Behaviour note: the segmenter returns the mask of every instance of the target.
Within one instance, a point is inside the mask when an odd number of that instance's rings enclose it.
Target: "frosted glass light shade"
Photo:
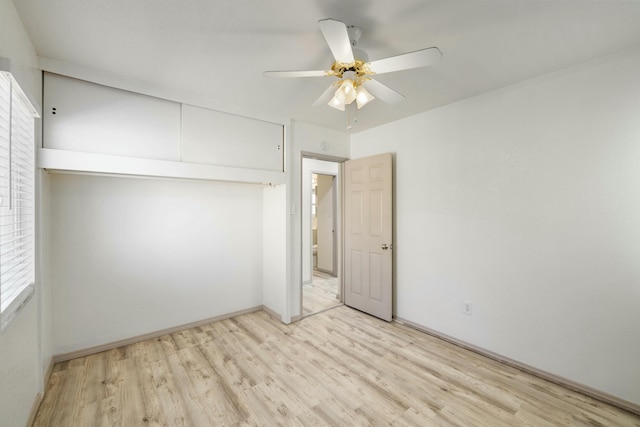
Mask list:
[[[338,91],[343,93],[344,97],[344,104],[350,104],[356,99],[356,95],[355,82],[350,79],[345,79],[340,86]]]
[[[339,88],[333,97],[328,103],[329,106],[336,109],[341,111],[345,111],[345,107],[344,98],[341,93]]]
[[[376,98],[368,92],[363,86],[358,86],[357,90],[356,91],[356,96],[357,108],[359,109],[363,107],[368,103],[374,99]]]

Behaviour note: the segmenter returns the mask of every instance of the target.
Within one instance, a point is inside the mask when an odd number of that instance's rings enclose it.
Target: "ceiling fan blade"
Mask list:
[[[336,92],[337,88],[332,83],[323,93],[312,105],[314,107],[322,106],[327,104],[332,98]]]
[[[318,22],[321,31],[336,61],[342,63],[350,64],[354,62],[353,53],[346,26],[343,22],[331,19],[325,19]]]
[[[432,47],[413,52],[390,57],[370,62],[369,65],[371,70],[377,74],[380,74],[416,68],[429,66],[438,62],[442,57],[442,52],[436,47]]]
[[[307,71],[266,71],[262,74],[266,77],[285,78],[310,77],[323,77],[329,75],[330,71],[320,70],[311,70]]]
[[[376,80],[370,79],[362,84],[368,92],[378,99],[390,105],[395,105],[402,101],[406,97],[385,85]]]

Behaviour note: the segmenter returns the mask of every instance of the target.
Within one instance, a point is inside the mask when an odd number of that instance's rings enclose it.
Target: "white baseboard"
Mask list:
[[[31,409],[26,425],[26,427],[31,427],[33,424],[39,408],[44,396],[44,393],[38,393],[36,396]]]
[[[615,406],[635,414],[640,415],[640,406],[631,402],[590,387],[520,362],[458,339],[423,326],[405,319],[395,316],[394,321],[412,328],[483,356],[515,368],[527,373],[549,381],[564,387],[596,399]]]
[[[47,368],[45,372],[44,379],[44,386],[46,390],[46,385],[47,385],[53,369],[53,367],[55,363],[53,356],[52,356],[49,361],[48,367]]]
[[[44,397],[44,394],[50,378],[54,364],[53,356],[50,360],[46,370],[44,374],[43,383],[43,391],[37,394],[34,400],[27,422],[26,427],[31,427],[33,424],[38,411]]]
[[[262,306],[262,310],[264,311],[272,317],[277,320],[284,323],[281,316],[278,313],[271,309],[265,306]]]
[[[178,332],[210,323],[231,318],[258,311],[263,310],[263,305],[230,313],[229,313],[198,321],[186,324],[129,338],[99,345],[62,354],[54,355],[53,358],[54,363],[62,362],[90,355],[146,340],[156,338],[161,336]]]

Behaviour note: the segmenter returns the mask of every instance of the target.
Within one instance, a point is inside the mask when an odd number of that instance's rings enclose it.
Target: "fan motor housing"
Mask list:
[[[337,77],[342,78],[343,74],[347,72],[354,72],[357,77],[360,78],[369,75],[374,74],[369,68],[367,62],[359,59],[356,59],[354,63],[348,64],[336,62],[333,63],[331,69],[332,73]]]
[[[356,26],[350,25],[348,26],[347,27],[347,31],[352,47],[355,47],[360,38],[362,34],[362,32],[360,28]]]

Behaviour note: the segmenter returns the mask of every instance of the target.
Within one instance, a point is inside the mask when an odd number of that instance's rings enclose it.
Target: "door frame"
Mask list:
[[[336,222],[336,249],[334,252],[334,258],[337,262],[336,270],[339,282],[339,299],[340,303],[344,304],[344,278],[343,267],[344,261],[343,256],[344,238],[343,234],[344,214],[344,187],[343,183],[344,167],[344,163],[349,158],[330,156],[309,152],[301,152],[300,157],[300,198],[301,202],[299,228],[300,226],[300,239],[298,243],[300,250],[300,275],[298,279],[298,285],[300,290],[299,307],[300,319],[302,318],[303,296],[302,287],[304,284],[304,257],[303,236],[305,232],[304,225],[302,203],[308,202],[303,198],[304,166],[304,159],[320,160],[338,164],[338,173],[335,185],[338,192],[336,199],[337,202],[335,207],[337,214],[335,218]],[[318,171],[310,171],[310,173],[321,173],[329,176],[326,172]]]

